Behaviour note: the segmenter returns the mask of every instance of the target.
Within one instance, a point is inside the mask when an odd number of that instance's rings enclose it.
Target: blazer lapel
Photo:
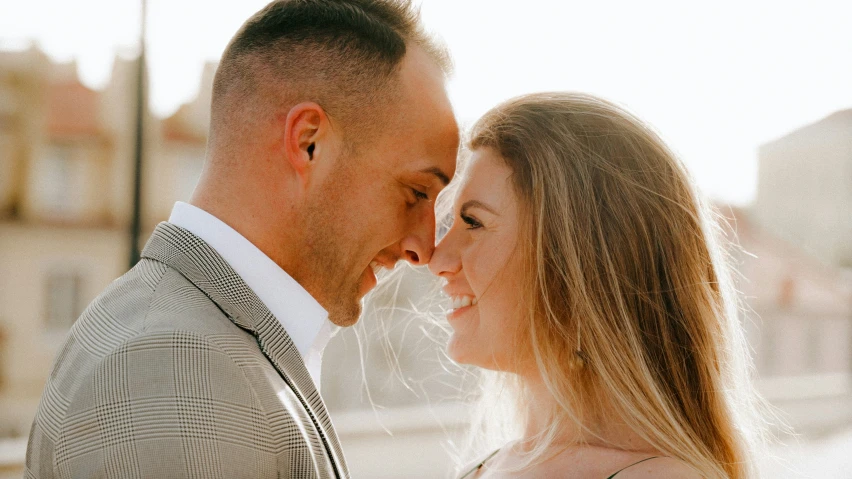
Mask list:
[[[298,351],[284,328],[241,278],[216,251],[201,239],[184,229],[163,221],[157,227],[142,252],[142,257],[162,262],[175,269],[199,288],[225,312],[234,323],[255,335],[263,352],[293,390],[313,420],[322,439],[327,452],[340,477],[348,477],[348,471],[344,461],[341,446],[321,397]]]

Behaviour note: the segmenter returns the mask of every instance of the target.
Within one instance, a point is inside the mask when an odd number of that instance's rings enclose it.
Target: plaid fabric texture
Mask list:
[[[255,478],[349,478],[338,439],[321,398],[299,354],[286,332],[255,294],[212,248],[188,231],[168,223],[160,223],[145,248],[140,263],[108,287],[85,311],[71,330],[51,372],[30,433],[24,477],[30,478]]]

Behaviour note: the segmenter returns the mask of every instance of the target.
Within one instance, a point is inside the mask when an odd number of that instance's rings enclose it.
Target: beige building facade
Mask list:
[[[757,369],[761,377],[787,377],[834,374],[852,374],[852,274],[844,269],[825,264],[807,253],[770,233],[753,219],[754,213],[742,209],[726,208],[738,244],[731,250],[738,273],[738,288],[745,301],[743,315],[751,346],[755,353]]]
[[[758,192],[754,208],[756,220],[766,229],[828,264],[852,268],[852,109],[837,112],[815,123],[805,126],[759,148]]]
[[[0,339],[0,436],[26,436],[51,365],[73,321],[100,291],[128,269],[134,136],[134,62],[116,59],[110,84],[102,91],[94,91],[79,83],[74,65],[53,65],[39,50],[0,53]],[[156,223],[166,219],[175,200],[187,199],[199,174],[204,155],[205,137],[187,132],[206,129],[206,123],[193,124],[192,107],[186,107],[165,121],[151,117],[147,120],[143,188],[143,242]]]

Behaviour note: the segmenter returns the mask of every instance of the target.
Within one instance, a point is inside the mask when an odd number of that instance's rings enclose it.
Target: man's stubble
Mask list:
[[[338,326],[345,327],[355,324],[360,317],[362,310],[360,297],[361,265],[355,264],[358,260],[357,255],[362,249],[359,226],[364,227],[352,216],[351,192],[358,186],[354,180],[355,162],[352,157],[338,159],[338,167],[333,178],[325,182],[319,190],[318,195],[309,210],[305,226],[307,242],[303,264],[310,265],[304,280],[306,289],[315,294],[316,298],[328,312],[330,321]]]

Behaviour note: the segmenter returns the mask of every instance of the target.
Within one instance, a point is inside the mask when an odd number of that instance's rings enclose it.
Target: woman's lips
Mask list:
[[[371,291],[377,284],[377,279],[375,271],[372,264],[366,268],[362,274],[360,292],[362,297]]]
[[[376,260],[372,260],[362,274],[361,285],[361,295],[363,296],[376,287],[378,280],[378,275],[381,270],[386,268],[390,269],[390,267],[380,263]]]
[[[447,315],[447,319],[458,319],[463,315],[470,311],[478,305],[472,303],[471,305],[451,310]]]
[[[452,309],[448,314],[448,318],[456,318],[477,305],[478,300],[475,296],[468,294],[449,294]]]

